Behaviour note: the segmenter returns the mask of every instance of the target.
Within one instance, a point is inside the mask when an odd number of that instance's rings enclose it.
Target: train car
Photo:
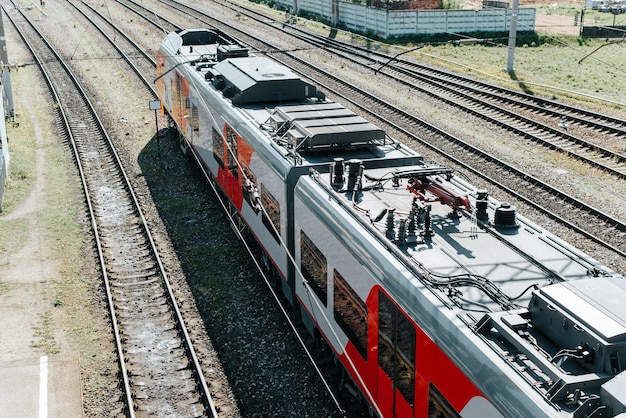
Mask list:
[[[193,29],[167,35],[157,55],[157,86],[164,110],[179,129],[182,148],[192,150],[262,248],[268,270],[273,272],[288,300],[300,308],[309,331],[322,334],[350,376],[350,382],[378,417],[626,417],[626,282],[623,277],[519,214],[513,205],[493,199],[487,192],[468,183],[452,170],[426,159],[339,103],[327,100],[321,91],[269,57],[254,55],[214,30]]]

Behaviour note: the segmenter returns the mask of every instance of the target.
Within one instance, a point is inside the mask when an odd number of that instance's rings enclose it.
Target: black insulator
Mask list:
[[[421,234],[422,235],[427,237],[432,236],[434,235],[434,231],[432,229],[432,225],[431,221],[432,221],[430,213],[431,209],[431,205],[427,205],[425,211],[424,228]]]
[[[395,208],[391,208],[387,210],[386,229],[386,235],[388,239],[393,240],[395,239]]]
[[[398,244],[403,244],[405,243],[406,235],[406,227],[407,219],[405,218],[401,218],[399,222],[399,225],[397,239]]]
[[[425,208],[423,204],[422,205],[419,201],[417,197],[414,197],[413,200],[412,204],[412,208],[411,210],[415,216],[415,221],[418,226],[421,220],[419,216],[425,212]]]
[[[332,178],[332,186],[336,188],[341,188],[344,183],[344,168],[343,163],[344,159],[340,157],[336,158],[335,157],[331,166]]]
[[[354,179],[355,179],[360,175],[361,169],[361,160],[357,159],[352,159],[348,161],[348,174],[349,178]]]
[[[496,210],[495,214],[494,223],[497,228],[516,228],[519,226],[516,217],[516,207],[506,202],[502,202]]]
[[[488,208],[488,192],[485,190],[477,190],[476,211],[476,218],[483,221],[488,219],[487,206]]]
[[[409,216],[407,227],[407,231],[406,240],[408,244],[414,243],[417,241],[416,230],[416,220],[415,211],[416,210],[412,209]]]
[[[358,180],[362,173],[362,169],[361,160],[357,159],[352,159],[348,161],[348,190],[353,190]]]

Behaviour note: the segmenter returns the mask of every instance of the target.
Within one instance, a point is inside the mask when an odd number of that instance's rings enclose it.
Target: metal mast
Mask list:
[[[513,73],[514,69],[514,54],[516,42],[517,22],[518,10],[518,6],[519,0],[513,0],[512,7],[510,26],[507,59],[507,64],[506,69],[509,74]]]

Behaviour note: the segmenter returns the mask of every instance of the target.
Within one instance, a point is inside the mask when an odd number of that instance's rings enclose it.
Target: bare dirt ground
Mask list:
[[[54,139],[46,135],[37,114],[31,111],[36,110],[36,106],[21,109],[27,113],[23,115],[23,126],[19,128],[8,127],[9,138],[13,141],[34,140],[36,152],[34,156],[36,165],[33,187],[29,195],[10,211],[5,211],[0,217],[0,230],[10,222],[20,222],[27,227],[20,236],[20,242],[14,246],[14,251],[0,252],[0,281],[9,289],[0,295],[0,361],[37,357],[45,352],[45,344],[39,344],[42,322],[53,303],[51,299],[55,293],[53,279],[60,276],[59,266],[51,250],[53,247],[46,240],[41,217],[46,208],[46,187],[48,172],[47,142]],[[63,333],[55,333],[53,344],[59,348],[67,346]],[[24,78],[28,76],[27,72],[23,72],[24,77],[13,77],[17,90],[21,91]],[[32,128],[35,138],[25,138],[23,134]]]
[[[10,144],[19,144],[21,149],[28,149],[34,170],[30,177],[30,192],[21,200],[0,215],[0,376],[0,416],[28,416],[37,410],[40,393],[40,377],[32,370],[40,370],[40,358],[46,355],[47,373],[57,369],[55,377],[51,374],[45,381],[49,386],[46,417],[82,417],[82,400],[78,351],[71,347],[67,318],[68,310],[62,307],[59,297],[58,285],[64,276],[63,257],[58,257],[63,246],[50,237],[48,216],[51,189],[58,190],[50,184],[58,180],[54,170],[58,163],[58,140],[51,132],[51,122],[40,109],[47,104],[38,91],[39,87],[28,68],[12,78],[14,90],[31,98],[31,105],[19,108],[20,127],[8,125],[7,130]],[[19,183],[21,173],[15,171],[9,181]],[[6,193],[10,193],[15,189],[9,186]],[[55,380],[62,375],[62,381]]]
[[[557,34],[563,34],[575,36],[579,35],[581,26],[575,25],[574,17],[562,15],[555,13],[545,13],[537,11],[535,19],[535,31]],[[523,1],[519,3],[519,8],[530,8],[548,5],[561,4],[571,4],[569,3],[560,3],[548,0],[532,0],[530,1]],[[472,9],[479,9],[483,8],[482,1],[471,0],[465,2],[464,7]],[[512,5],[512,0],[508,0],[508,4]],[[570,3],[580,6],[580,3]]]
[[[575,36],[579,35],[580,31],[580,26],[574,26],[574,17],[554,14],[547,14],[537,12],[535,20],[535,27],[538,32],[545,32],[559,34],[563,34]]]

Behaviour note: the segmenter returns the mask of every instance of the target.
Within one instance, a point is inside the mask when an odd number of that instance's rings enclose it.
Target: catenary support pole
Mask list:
[[[512,7],[510,26],[509,36],[509,40],[507,54],[507,62],[506,71],[510,74],[514,72],[514,56],[516,41],[517,24],[518,14],[518,10],[519,0],[513,0]]]

